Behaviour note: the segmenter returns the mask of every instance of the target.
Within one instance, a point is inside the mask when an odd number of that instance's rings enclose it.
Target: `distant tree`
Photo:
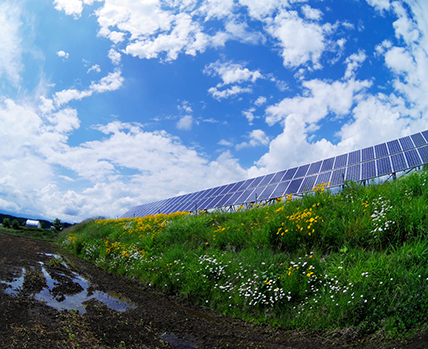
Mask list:
[[[16,230],[18,230],[20,226],[19,227],[19,223],[16,219],[12,221],[12,228]]]
[[[55,219],[53,222],[53,226],[56,231],[61,231],[63,227],[62,221],[61,223],[60,219],[56,218]]]
[[[4,218],[3,221],[3,227],[8,228],[10,228],[11,227],[10,220],[9,218]]]

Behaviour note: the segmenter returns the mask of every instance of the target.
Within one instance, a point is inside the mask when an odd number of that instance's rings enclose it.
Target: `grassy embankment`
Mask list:
[[[381,332],[388,337],[412,333],[427,327],[428,299],[428,171],[421,171],[384,184],[365,187],[350,184],[339,194],[333,195],[322,185],[300,199],[288,199],[269,206],[259,206],[231,213],[219,212],[195,215],[175,214],[116,220],[88,220],[63,232],[60,237],[61,245],[83,258],[111,271],[137,278],[142,283],[167,293],[179,294],[198,304],[221,313],[246,319],[299,329],[327,329],[350,327],[363,334]]]

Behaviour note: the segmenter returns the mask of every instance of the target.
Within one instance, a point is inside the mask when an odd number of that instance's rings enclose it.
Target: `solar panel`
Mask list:
[[[379,157],[383,157],[389,155],[388,150],[386,144],[387,143],[383,143],[375,146],[376,157],[379,158]]]
[[[409,167],[410,168],[418,166],[420,166],[422,163],[421,159],[420,159],[417,151],[415,150],[417,149],[414,149],[404,152],[404,154],[407,160]]]
[[[376,160],[376,164],[378,172],[378,176],[381,176],[389,174],[392,172],[390,160],[389,156],[384,158],[378,159]]]
[[[348,160],[348,166],[355,164],[360,162],[360,150],[359,150],[349,153]]]
[[[286,194],[294,194],[299,192],[299,188],[303,180],[303,178],[299,178],[299,179],[292,180],[285,193]]]
[[[348,181],[352,180],[353,181],[359,181],[360,179],[360,164],[357,164],[347,168],[346,176],[346,180]]]
[[[428,163],[428,145],[426,146],[424,146],[418,149],[420,155],[422,160],[424,164]]]
[[[314,187],[323,183],[325,183],[326,184],[330,182],[331,172],[327,172],[319,174],[315,183]]]
[[[286,191],[287,190],[290,183],[290,181],[286,181],[284,182],[280,182],[275,189],[271,195],[271,198],[277,198],[282,197],[285,195]]]
[[[419,147],[427,143],[422,135],[423,134],[418,133],[417,134],[411,135],[411,137],[416,147]]]
[[[333,169],[333,165],[334,165],[335,158],[333,157],[334,158],[330,158],[323,161],[322,165],[321,170],[320,172],[324,172]]]
[[[303,177],[305,176],[309,168],[309,165],[302,165],[304,166],[300,166],[294,177],[294,178],[298,178]]]
[[[304,180],[299,190],[300,194],[301,193],[312,190],[314,187],[317,176],[316,175],[312,175],[314,176],[306,177]]]
[[[254,180],[255,179],[248,179],[248,181],[247,179],[241,187],[240,186],[240,191],[242,191],[248,188]]]
[[[271,183],[271,184],[280,182],[286,172],[286,170],[282,170],[284,171],[281,171],[275,174],[275,175],[272,179],[270,183]]]
[[[406,137],[400,138],[399,140],[403,150],[408,150],[414,148],[414,145],[410,137],[408,136]]]
[[[344,183],[345,168],[340,168],[342,169],[335,170],[333,171],[330,182],[331,182],[331,185],[334,186],[343,185]]]
[[[307,173],[308,176],[311,175],[319,173],[321,171],[319,171],[321,167],[322,163],[322,161],[319,161],[311,164],[309,169]]]
[[[361,175],[361,180],[364,180],[374,178],[376,177],[376,169],[375,162],[373,159],[372,161],[366,162],[362,164]]]
[[[369,148],[362,149],[362,160],[363,162],[368,161],[374,159],[374,148],[372,147],[367,147]]]
[[[397,153],[402,151],[400,144],[398,141],[399,140],[394,140],[387,143],[389,151],[389,154],[392,154]]]
[[[255,178],[253,182],[249,185],[251,186],[248,186],[248,189],[257,187],[261,181],[262,181],[265,176],[261,176],[256,178]]]
[[[289,169],[282,179],[283,181],[292,179],[297,170],[297,166],[296,168]]]
[[[407,168],[407,166],[405,158],[402,152],[391,156],[391,158],[393,169],[395,172],[403,170]]]
[[[340,167],[345,167],[347,162],[347,158],[348,154],[342,154],[344,155],[337,156],[335,161],[334,168],[335,169],[342,168]]]
[[[179,211],[205,210],[225,206],[232,206],[242,203],[248,203],[261,200],[270,200],[290,194],[303,193],[312,189],[317,185],[330,182],[331,187],[343,185],[345,180],[359,181],[386,175],[420,166],[428,163],[428,130],[366,148],[286,170],[203,190],[133,207],[121,217],[141,216],[160,213],[167,213]]]
[[[267,186],[260,195],[259,198],[261,200],[266,200],[271,199],[271,196],[275,189],[278,185],[278,183],[274,183]]]
[[[260,183],[259,186],[264,186],[268,185],[275,174],[274,173],[272,174],[266,175]]]

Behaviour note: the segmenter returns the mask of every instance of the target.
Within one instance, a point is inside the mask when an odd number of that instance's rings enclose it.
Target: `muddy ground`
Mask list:
[[[300,333],[251,324],[235,319],[217,315],[177,299],[166,297],[125,278],[108,273],[87,262],[73,256],[51,243],[8,235],[0,234],[0,348],[180,348],[184,349],[201,348],[378,348],[428,348],[428,334],[419,335],[411,341],[384,344],[378,341],[378,337],[365,337],[352,328],[331,333],[313,332]]]

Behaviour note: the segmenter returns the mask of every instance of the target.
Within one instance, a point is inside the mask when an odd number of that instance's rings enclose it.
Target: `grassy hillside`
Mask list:
[[[287,197],[269,206],[257,205],[234,212],[219,212],[190,215],[183,213],[114,220],[89,220],[66,230],[60,236],[61,245],[78,255],[108,270],[136,278],[141,282],[163,292],[180,295],[198,304],[221,313],[250,320],[299,329],[318,329],[351,328],[361,334],[378,332],[389,337],[411,333],[426,328],[428,308],[428,184],[428,172],[421,171],[381,185],[360,186],[350,182],[340,194],[332,195],[324,184],[302,198]]]

